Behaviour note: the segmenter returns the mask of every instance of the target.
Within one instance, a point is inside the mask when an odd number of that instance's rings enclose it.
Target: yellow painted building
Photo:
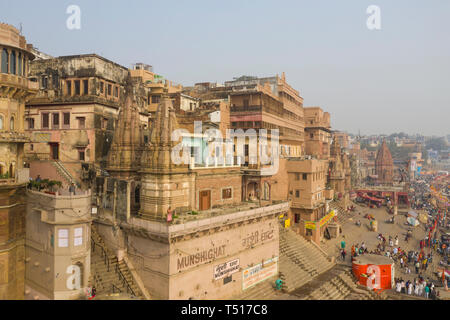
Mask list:
[[[25,103],[38,89],[37,83],[32,83],[27,79],[28,69],[28,62],[35,57],[28,49],[25,39],[16,28],[6,24],[0,24],[0,300],[11,299],[24,299],[24,277],[25,267],[24,263],[25,223],[26,198],[25,193],[28,180],[28,169],[23,167],[24,144],[28,141],[24,132],[24,121]]]

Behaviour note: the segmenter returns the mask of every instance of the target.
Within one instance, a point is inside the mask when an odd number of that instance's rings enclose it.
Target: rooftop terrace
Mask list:
[[[285,213],[289,210],[290,203],[286,201],[278,201],[261,207],[258,202],[245,202],[238,205],[223,207],[199,212],[195,215],[189,214],[180,214],[170,226],[164,221],[153,221],[137,217],[131,217],[128,223],[132,227],[144,229],[148,232],[162,236],[168,236],[171,238],[189,233],[196,232],[222,226],[233,223],[266,216]]]

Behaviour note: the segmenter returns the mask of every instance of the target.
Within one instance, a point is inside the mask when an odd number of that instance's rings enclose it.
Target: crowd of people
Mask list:
[[[413,281],[409,280],[405,282],[402,278],[395,279],[395,291],[398,293],[403,293],[403,294],[419,296],[424,297],[428,299],[434,299],[439,296],[439,291],[436,290],[434,283],[430,281],[430,279],[425,280],[422,276],[417,277]]]

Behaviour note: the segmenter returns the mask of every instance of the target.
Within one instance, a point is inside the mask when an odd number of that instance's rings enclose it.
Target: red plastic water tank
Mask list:
[[[352,270],[354,275],[360,284],[373,289],[381,289],[383,290],[392,288],[395,271],[393,260],[385,256],[370,254],[364,254],[355,259],[352,264]]]

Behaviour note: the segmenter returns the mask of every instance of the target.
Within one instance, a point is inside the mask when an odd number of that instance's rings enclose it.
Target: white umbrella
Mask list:
[[[407,221],[410,225],[414,226],[414,227],[419,225],[419,221],[414,218],[410,217],[409,218],[408,216]]]

